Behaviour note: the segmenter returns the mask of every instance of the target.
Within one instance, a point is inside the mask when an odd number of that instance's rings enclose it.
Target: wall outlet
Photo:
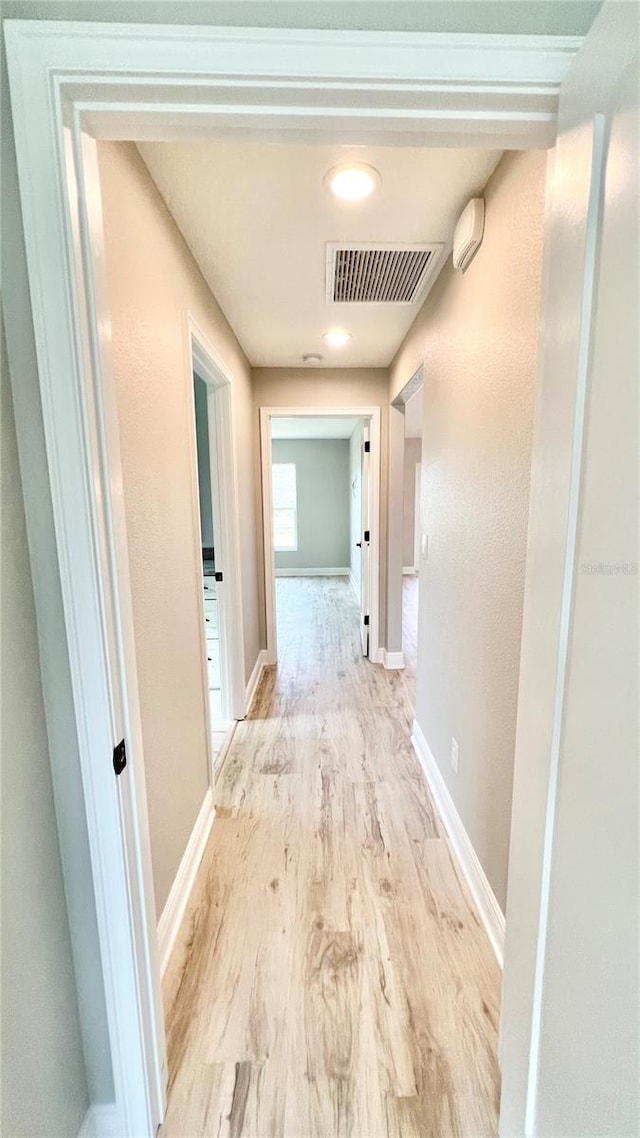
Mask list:
[[[459,771],[459,745],[455,738],[452,737],[451,742],[451,767],[457,775]]]

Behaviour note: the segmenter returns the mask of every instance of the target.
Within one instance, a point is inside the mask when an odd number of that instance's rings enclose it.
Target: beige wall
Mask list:
[[[413,567],[415,558],[415,516],[416,482],[416,466],[421,460],[422,440],[414,438],[406,438],[404,448],[403,538],[403,567]]]
[[[34,607],[13,416],[2,335],[1,536],[1,570],[2,774],[1,787],[2,941],[1,950],[2,1070],[0,1132],[7,1136],[76,1135],[89,1103],[73,961],[53,800]]]
[[[253,370],[254,428],[254,444],[256,467],[256,499],[261,502],[259,410],[263,407],[318,408],[340,408],[381,407],[381,485],[380,550],[380,635],[382,644],[386,644],[386,572],[387,518],[386,514],[388,395],[389,378],[387,369],[258,368]],[[260,570],[263,580],[263,561],[261,557]],[[262,635],[266,637],[264,625]]]
[[[104,143],[99,150],[122,459],[156,906],[160,916],[208,786],[205,711],[201,673],[200,613],[195,583],[198,571],[198,551],[193,532],[192,376],[185,371],[185,313],[188,309],[233,375],[233,416],[239,462],[238,472],[242,544],[245,672],[250,675],[259,651],[253,451],[244,441],[251,437],[250,371],[244,355],[156,189],[134,145],[126,143]]]
[[[485,242],[465,275],[454,272],[449,261],[392,365],[391,388],[393,398],[424,360],[424,425],[421,505],[422,525],[429,538],[428,560],[422,563],[419,644],[421,662],[417,684],[416,716],[444,777],[485,872],[501,905],[505,905],[530,475],[533,397],[536,374],[546,152],[505,154],[486,188]],[[450,763],[452,735],[460,746],[459,775],[454,775]]]

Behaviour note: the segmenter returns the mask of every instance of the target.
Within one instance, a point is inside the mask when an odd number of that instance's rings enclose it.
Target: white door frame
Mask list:
[[[390,437],[393,431],[394,439],[390,443],[388,455],[388,509],[390,514],[395,509],[398,514],[397,532],[393,535],[396,540],[389,539],[387,555],[387,648],[394,644],[393,653],[404,663],[403,595],[404,561],[404,539],[403,526],[404,504],[404,465],[406,444],[405,425],[406,404],[424,387],[424,366],[422,362],[391,403],[390,424]],[[414,538],[415,573],[420,572],[420,558],[418,552],[421,542],[421,533],[415,533]],[[415,512],[419,514],[419,500]],[[420,517],[419,530],[423,524]]]
[[[275,560],[273,539],[272,490],[272,451],[271,418],[355,418],[367,420],[370,426],[371,455],[369,485],[369,517],[373,519],[369,552],[370,637],[369,658],[372,662],[382,662],[383,655],[380,642],[379,599],[380,523],[381,407],[346,408],[333,406],[320,408],[280,407],[264,407],[260,408],[261,475],[267,646],[267,662],[274,665],[277,661],[277,640],[275,586]]]
[[[214,534],[222,555],[216,559],[216,568],[222,570],[225,579],[218,586],[219,644],[223,716],[228,723],[244,718],[245,708],[243,625],[240,569],[241,563],[239,528],[239,510],[236,469],[233,450],[232,378],[226,365],[189,312],[186,317],[187,373],[196,374],[207,386],[208,406],[213,409],[213,431],[210,424],[210,455],[215,468],[215,484],[212,488],[212,501],[216,525]],[[201,567],[201,526],[198,505],[197,447],[194,406],[190,421],[193,427],[192,444],[192,500],[194,508],[194,533],[197,543],[197,585],[201,608],[201,628],[203,679],[206,701],[209,750],[210,784],[214,790],[214,755],[212,743],[212,725],[210,719],[204,604]]]
[[[381,518],[373,513],[372,472],[374,478],[380,476],[379,464],[371,463],[371,455],[377,453],[372,446],[372,427],[371,420],[365,420],[362,432],[362,443],[360,459],[360,507],[361,526],[360,535],[360,604],[359,609],[360,625],[359,629],[362,654],[374,662],[383,655],[379,642],[379,633],[374,640],[372,615],[374,600],[374,590],[377,584],[379,591],[379,563],[375,572],[372,563],[372,553],[371,534],[374,529],[381,530]],[[379,594],[375,597],[376,611],[376,629],[379,625]],[[364,539],[368,530],[369,540]]]
[[[123,1137],[153,1135],[165,1109],[164,1046],[144,775],[116,409],[111,374],[110,318],[105,283],[101,204],[95,139],[221,137],[240,126],[250,135],[355,143],[478,146],[526,149],[554,145],[559,88],[582,41],[579,37],[496,36],[247,29],[7,20],[5,24],[12,109],[42,411],[86,813],[114,1081],[114,1130]],[[43,489],[31,469],[22,472],[27,511],[36,511]],[[117,779],[110,763],[114,742],[126,738],[129,764]],[[18,439],[28,448],[30,432],[23,401],[16,400]],[[66,774],[62,757],[53,751],[54,777],[63,793]],[[47,568],[33,564],[36,579]]]
[[[420,458],[415,465],[414,502],[414,531],[413,554],[413,574],[418,575],[420,570],[421,550],[421,487],[422,461]]]

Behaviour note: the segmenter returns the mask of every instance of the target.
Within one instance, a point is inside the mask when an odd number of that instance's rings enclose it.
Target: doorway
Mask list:
[[[207,36],[230,36],[226,29],[173,40],[168,28],[154,45],[157,72],[141,81],[136,69],[149,46],[143,29],[124,32],[115,26],[94,41],[95,32],[74,30],[73,37],[54,30],[55,65],[50,41],[12,28],[12,80],[31,275],[40,284],[33,294],[48,455],[53,472],[55,521],[64,574],[65,608],[79,718],[82,765],[113,1048],[117,1057],[116,1098],[128,1132],[151,1133],[162,1112],[156,1021],[153,1015],[154,961],[149,962],[148,852],[144,844],[144,800],[132,766],[116,792],[103,760],[115,738],[138,717],[126,678],[131,656],[127,575],[118,562],[118,500],[110,491],[110,475],[118,470],[110,432],[108,385],[108,319],[104,321],[104,296],[94,290],[94,262],[101,258],[92,246],[94,209],[99,215],[99,196],[89,193],[92,140],[88,133],[119,129],[114,119],[143,117],[146,131],[177,130],[179,116],[200,128],[206,117],[248,115],[244,96],[234,104],[229,91],[255,73],[258,103],[270,101],[270,127],[278,118],[291,127],[290,106],[282,107],[281,83],[301,74],[305,87],[315,78],[314,101],[296,104],[298,129],[316,125],[329,103],[346,136],[357,137],[362,125],[361,90],[367,89],[367,129],[389,139],[403,129],[417,139],[426,121],[439,127],[453,146],[483,118],[486,144],[492,137],[529,146],[552,145],[555,129],[555,103],[573,46],[551,51],[543,45],[507,44],[483,53],[456,43],[454,52],[430,40],[411,54],[391,43],[361,44],[358,58],[369,61],[351,71],[352,50],[327,63],[323,55],[335,48],[315,33],[296,55],[300,71],[292,69],[290,41],[281,46],[274,34],[257,53],[255,31],[244,54],[241,35],[210,47]],[[224,111],[204,88],[211,76],[225,75]],[[336,111],[335,85],[318,79],[345,71],[350,81]],[[176,74],[201,83],[202,102],[195,104],[192,85],[176,86]],[[455,108],[441,94],[447,76],[455,81]],[[435,74],[443,76],[434,90],[415,77]],[[131,95],[130,76],[140,81],[135,98]],[[479,76],[479,57],[493,82]],[[501,98],[494,96],[504,75]],[[72,113],[62,116],[67,99]],[[76,275],[69,289],[70,266]],[[150,120],[165,117],[161,127]]]
[[[236,481],[232,458],[231,384],[223,365],[194,321],[188,317],[188,332],[193,380],[193,399],[194,501],[198,501],[193,530],[197,541],[198,591],[202,601],[201,616],[203,665],[211,759],[211,786],[214,782],[213,763],[230,739],[235,723],[245,715],[244,664]]]
[[[422,462],[422,430],[423,388],[421,382],[419,387],[409,395],[404,406],[403,500],[403,549],[402,592],[402,649],[405,666],[405,676],[408,681],[415,703],[415,690],[418,649],[418,625],[420,586],[420,565],[422,557],[421,490]]]
[[[328,409],[265,408],[261,409],[261,441],[266,615],[268,663],[277,663],[279,607],[283,608],[294,590],[282,582],[292,578],[340,579],[352,598],[359,631],[362,655],[379,663],[379,546],[380,408]]]
[[[209,393],[207,385],[195,371],[193,376],[200,526],[204,603],[205,647],[209,715],[209,733],[214,759],[224,745],[231,722],[223,709],[228,707],[227,676],[224,668],[224,692],[220,637],[223,624],[220,611],[224,604],[224,571],[216,566],[224,561],[220,530],[220,493],[216,439],[215,402],[215,390]]]

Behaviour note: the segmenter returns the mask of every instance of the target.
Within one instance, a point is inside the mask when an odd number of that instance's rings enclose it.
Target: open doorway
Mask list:
[[[262,472],[268,655],[273,664],[277,659],[278,632],[281,622],[308,619],[314,593],[332,591],[344,601],[346,625],[352,627],[360,655],[378,660],[378,618],[379,410],[283,412],[262,409]]]
[[[60,360],[57,370],[50,369],[51,373],[62,378],[68,373],[70,383],[73,377],[74,382],[80,377],[75,373],[80,371],[76,361],[80,359],[80,354],[77,350],[73,353],[71,347],[76,347],[75,342],[68,330],[80,327],[81,322],[79,318],[74,321],[69,319],[65,307],[60,313],[60,306],[71,305],[69,296],[73,296],[73,290],[59,287],[54,289],[56,282],[60,281],[64,283],[65,279],[60,271],[59,262],[64,261],[64,257],[56,256],[42,257],[42,262],[47,263],[49,274],[44,281],[47,287],[42,289],[42,298],[36,311],[36,317],[40,320],[47,332],[55,328],[59,335],[51,336],[51,345],[60,345],[59,354],[63,358],[66,350],[66,357]],[[121,873],[122,880],[114,873],[115,882],[111,893],[106,894],[108,899],[113,897],[113,904],[105,905],[105,913],[117,912],[119,917],[123,913],[122,920],[105,921],[101,931],[101,941],[105,948],[106,959],[120,963],[121,958],[129,969],[114,967],[110,968],[110,973],[117,977],[124,976],[124,980],[129,987],[124,989],[124,997],[129,996],[129,989],[133,990],[133,982],[139,971],[142,976],[146,975],[135,959],[131,965],[130,959],[123,952],[120,957],[116,953],[117,945],[112,944],[112,929],[128,932],[131,924],[129,908],[125,906],[126,899],[124,886],[129,884],[124,873]],[[97,857],[106,846],[106,840],[113,837],[112,846],[116,852],[124,849],[128,853],[128,847],[122,842],[118,844],[120,840],[120,814],[116,814],[116,808],[129,809],[131,815],[135,809],[143,816],[143,799],[142,807],[138,807],[138,799],[134,799],[134,805],[131,809],[125,796],[128,785],[125,779],[120,785],[124,787],[117,802],[113,794],[102,794],[100,821],[105,828],[109,826],[107,833],[103,835],[96,825],[96,832],[92,832],[92,859],[96,866],[98,887],[105,891],[107,883],[110,888],[110,881],[105,884],[99,875],[99,870],[102,863],[106,863],[107,859]],[[47,229],[50,233],[54,233],[58,237],[58,250],[65,250],[63,226],[58,217],[60,196],[59,192],[53,193],[49,192],[51,187],[48,187],[48,197],[43,203],[48,207],[48,212],[43,209],[39,212],[32,208],[31,214],[25,211],[27,217],[31,218],[30,224],[33,231],[31,235],[31,247],[35,249],[36,254],[40,254],[40,248],[43,243],[41,233],[37,225],[42,225],[42,232]],[[90,619],[94,610],[101,611],[97,604],[91,604],[93,599],[92,595],[88,592],[86,600],[80,588],[74,592],[75,577],[82,584],[81,575],[84,571],[84,578],[102,584],[99,567],[93,573],[85,571],[85,562],[92,570],[97,560],[97,553],[93,552],[92,556],[84,552],[83,546],[84,562],[77,558],[68,558],[67,563],[69,567],[68,572],[71,583],[68,588],[68,594],[73,601],[74,606],[80,613],[87,609]],[[74,448],[68,445],[60,449],[60,455],[52,443],[51,450],[60,468],[65,470],[68,461],[68,485],[75,485],[84,486],[85,471],[82,462],[84,455],[92,456],[96,452],[98,459],[105,459],[99,450],[98,444],[94,444],[90,437],[87,446]],[[108,745],[103,745],[105,738],[109,742],[114,724],[119,727],[122,716],[119,708],[114,713],[114,723],[105,713],[100,721],[102,728],[101,735],[95,725],[98,720],[98,716],[93,717],[90,739],[92,748],[102,747],[102,751],[108,752]],[[34,154],[38,154],[39,165],[35,169],[46,168],[42,155],[47,156],[46,146],[52,148],[58,139],[58,134],[50,132],[52,138],[40,138],[37,130],[34,136],[30,130],[24,130],[23,135]],[[99,369],[95,361],[100,361],[100,345],[97,341],[97,334],[91,322],[90,334],[92,353],[92,364],[98,371],[96,386],[97,395],[91,390],[89,401],[90,410],[95,400],[98,405],[98,419],[101,424],[102,408],[100,402],[101,394]],[[80,200],[81,219],[84,223],[87,216],[87,203],[84,202],[82,184],[83,172],[80,161],[76,156],[88,151],[85,145],[86,140],[80,137],[80,127],[76,127],[79,132],[75,138],[75,159],[78,166],[72,171],[81,185]],[[99,787],[98,776],[94,772],[100,768],[98,762],[89,762],[90,755],[88,746],[83,749],[83,773],[91,794],[95,795]],[[107,640],[107,633],[98,624],[96,619],[92,621],[96,627],[94,636],[84,636],[83,641],[88,643],[77,644],[73,643],[74,650],[77,654],[77,658],[82,659],[82,652],[87,652],[87,644],[96,643],[100,645]],[[74,525],[68,525],[69,535],[77,537],[79,533],[83,538],[85,530],[89,531],[89,526],[83,526],[83,519],[77,511],[76,501],[85,501],[80,493],[73,498],[74,518],[69,513],[69,521],[73,520]],[[40,105],[34,94],[35,82],[30,92],[30,106],[27,111],[33,123],[43,123],[37,129],[44,131],[49,120],[43,112],[41,116],[33,115],[33,106],[42,106],[45,110],[49,105],[47,101]],[[97,677],[95,684],[95,693],[92,693],[96,706],[109,709],[109,705],[104,694],[107,686],[104,682],[104,675],[99,674],[96,666],[95,671]],[[60,501],[60,530],[66,538],[67,520],[67,514],[71,508],[63,496]],[[79,687],[85,683],[89,687],[93,677],[89,668],[76,667],[76,674],[79,679],[75,682]],[[102,528],[108,532],[105,544],[106,549],[111,549],[115,539],[108,529],[110,519],[108,498],[106,494],[103,499],[107,502],[106,521],[102,522]],[[87,232],[90,227],[85,224],[78,227],[84,241],[82,248],[85,268],[91,264],[91,258],[84,246],[88,244],[87,239]],[[43,72],[41,78],[39,99],[46,97],[50,100],[50,87],[44,83],[44,79],[49,83],[49,76]],[[137,1083],[136,1077],[140,1064],[122,1062],[122,1070],[131,1071],[131,1084]],[[58,441],[57,422],[51,412],[51,420],[49,424],[50,434],[56,444]],[[68,415],[67,429],[74,443],[75,438],[73,431],[77,425],[72,415]],[[122,1006],[125,1012],[129,1012],[129,1006],[135,1006],[132,1000],[113,1000],[116,1007]],[[30,151],[25,144],[24,167],[28,174],[32,160]],[[141,882],[140,888],[143,895],[143,875],[146,871],[145,860],[142,856],[140,869],[138,876]],[[49,407],[55,410],[61,406],[61,398],[57,399],[49,399]],[[104,469],[108,476],[109,470],[109,459],[110,455],[107,448],[107,456],[104,462]],[[109,596],[110,580],[104,569],[104,573],[107,577],[105,589],[105,595]],[[477,114],[477,91],[475,89],[473,95],[474,113]],[[69,401],[68,406],[75,407],[77,403],[82,411],[82,403],[76,399],[75,403]],[[73,62],[75,67],[77,56],[77,47],[74,41],[74,51]],[[40,179],[31,179],[34,186],[40,188]],[[272,637],[271,648],[273,653],[276,652],[276,643]],[[123,685],[125,711],[129,710],[126,702],[126,692]],[[56,211],[49,205],[49,200],[57,203]],[[114,858],[108,858],[108,866],[114,866]],[[33,219],[41,216],[43,220],[36,225]],[[101,656],[102,661],[108,658],[108,653],[106,650]],[[79,123],[81,119],[73,119],[69,116],[69,122]],[[71,262],[67,256],[65,267],[68,274],[68,266]],[[100,464],[97,460],[94,465],[96,470],[100,470]],[[82,281],[78,292],[82,297],[83,291]],[[120,1026],[120,1022],[114,1014],[115,1025]],[[82,626],[86,628],[90,621],[82,621]],[[181,64],[183,64],[184,52],[180,51]],[[47,337],[42,337],[42,343],[47,346]],[[77,385],[82,390],[82,375]],[[145,947],[145,938],[141,936],[142,948]],[[102,673],[106,673],[105,665],[101,663]],[[47,369],[43,369],[44,378],[47,378]],[[96,479],[97,493],[101,486]],[[34,267],[39,267],[34,255]],[[135,827],[130,827],[132,833],[136,835]],[[126,585],[126,571],[123,575],[124,584]],[[122,1055],[126,1058],[130,1057],[123,1050]],[[202,39],[198,35],[198,49]],[[55,355],[55,348],[51,347],[51,354]],[[68,361],[75,361],[72,366],[68,366]],[[69,389],[69,394],[75,394],[75,390]],[[77,437],[84,439],[79,430]],[[121,1038],[126,1038],[126,1034],[123,1030]],[[521,112],[518,120],[525,118]],[[55,214],[51,224],[50,214]],[[87,390],[89,391],[91,385],[87,381]],[[72,174],[69,174],[69,181],[73,181]],[[120,728],[115,735],[121,735]],[[133,769],[133,764],[130,764],[130,773]],[[87,368],[88,379],[91,371]],[[261,66],[263,66],[263,56],[261,56]],[[76,484],[72,479],[72,474],[76,479]],[[415,117],[415,111],[412,107],[412,113]],[[89,304],[89,311],[94,315]],[[73,200],[73,196],[69,196],[69,200]],[[111,645],[107,643],[107,651]],[[66,404],[60,409],[65,410]],[[394,100],[397,94],[394,90]],[[57,118],[55,124],[58,130]],[[115,601],[114,608],[118,609]],[[135,701],[133,699],[132,703],[134,708]],[[144,113],[148,114],[148,107]],[[62,180],[60,184],[67,184]],[[58,184],[54,188],[58,191]],[[93,703],[86,706],[93,707]],[[66,230],[70,229],[67,223]],[[61,415],[58,409],[56,414]],[[76,262],[80,264],[79,257]],[[403,184],[408,184],[406,179]],[[99,326],[99,321],[94,322]],[[115,664],[113,669],[116,674]],[[95,89],[98,90],[98,82]],[[206,192],[210,192],[209,186]],[[71,215],[75,217],[73,210]],[[38,301],[38,295],[34,298]],[[90,422],[90,416],[86,420]],[[126,631],[126,619],[124,622]],[[99,653],[95,653],[97,659]],[[135,880],[133,884],[139,884]],[[108,732],[105,724],[109,727]],[[88,660],[90,666],[92,661]],[[122,989],[125,984],[121,984]],[[138,1082],[143,1082],[139,1078]]]
[[[210,720],[210,735],[214,756],[221,751],[231,722],[222,709],[228,702],[226,690],[223,700],[219,608],[220,586],[223,582],[223,571],[216,567],[216,555],[221,559],[219,483],[216,447],[215,398],[209,399],[207,384],[194,372],[194,403],[196,430],[196,442],[204,603],[205,646],[208,700]]]
[[[313,619],[317,601],[329,599],[341,607],[344,632],[365,657],[369,655],[369,555],[370,537],[368,489],[369,423],[365,418],[335,417],[272,417],[271,422],[271,476],[272,522],[277,626],[280,644],[292,644],[291,625]]]
[[[236,473],[233,465],[231,383],[225,368],[199,327],[190,316],[187,321],[188,355],[191,368],[193,397],[194,500],[198,501],[194,519],[194,531],[197,542],[198,590],[202,600],[201,615],[202,645],[211,758],[212,763],[230,739],[235,723],[245,715],[244,658],[239,566],[240,560],[239,547]],[[212,765],[211,786],[215,782]]]
[[[405,403],[403,471],[403,567],[402,590],[402,645],[405,667],[405,675],[415,699],[415,685],[418,648],[418,624],[421,548],[421,499],[423,390],[421,385]]]

